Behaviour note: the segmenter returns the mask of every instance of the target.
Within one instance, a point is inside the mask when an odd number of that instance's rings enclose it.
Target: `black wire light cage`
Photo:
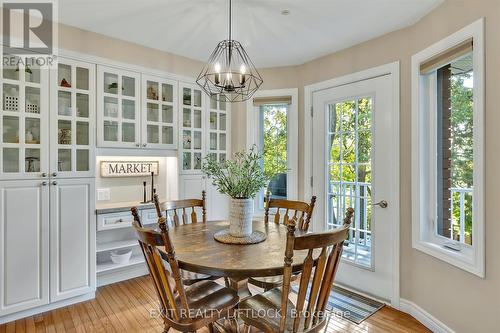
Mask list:
[[[199,86],[208,94],[210,98],[220,101],[233,102],[240,102],[248,100],[259,88],[263,82],[261,77],[242,45],[237,41],[232,39],[231,33],[232,15],[232,7],[231,0],[229,0],[229,38],[220,42],[212,53],[207,63],[200,73],[196,81]]]

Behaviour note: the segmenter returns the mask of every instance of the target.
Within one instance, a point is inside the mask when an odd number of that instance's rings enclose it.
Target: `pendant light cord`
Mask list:
[[[229,41],[231,41],[232,35],[232,0],[229,0]]]

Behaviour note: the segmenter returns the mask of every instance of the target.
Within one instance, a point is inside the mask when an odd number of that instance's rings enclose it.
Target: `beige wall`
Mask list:
[[[495,148],[500,140],[500,131],[496,128],[500,122],[500,113],[497,109],[497,99],[500,92],[500,0],[449,0],[413,26],[307,63],[301,66],[265,69],[261,71],[264,81],[263,89],[288,88],[299,87],[299,181],[303,179],[303,127],[303,86],[399,60],[401,65],[401,108],[400,112],[401,152],[401,296],[415,303],[458,332],[496,332],[500,330],[500,249],[500,224],[496,221],[498,213],[494,208],[500,195],[500,177],[495,175],[500,169],[500,159]],[[411,152],[410,81],[410,59],[413,54],[481,17],[486,17],[486,216],[486,279],[481,279],[417,251],[411,249],[411,171],[410,156]],[[202,64],[196,61],[66,26],[60,26],[60,47],[193,77],[197,74]],[[232,126],[233,150],[244,148],[246,139],[246,122],[244,104],[234,104],[232,115]],[[299,182],[299,193],[303,193],[303,184]]]

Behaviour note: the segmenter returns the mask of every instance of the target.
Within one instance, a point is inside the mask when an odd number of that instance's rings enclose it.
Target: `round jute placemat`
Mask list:
[[[241,245],[256,244],[264,241],[267,237],[266,233],[259,231],[253,231],[251,235],[244,237],[237,237],[231,236],[228,229],[224,229],[219,231],[214,234],[214,239],[222,243],[229,244],[236,244]]]

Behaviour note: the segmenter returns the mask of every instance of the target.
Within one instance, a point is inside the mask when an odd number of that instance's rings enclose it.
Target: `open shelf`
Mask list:
[[[101,273],[121,268],[135,265],[140,264],[145,262],[144,258],[142,254],[137,254],[139,255],[132,256],[129,262],[124,264],[116,264],[110,261],[103,262],[101,263],[97,263],[97,265],[96,269],[97,273]]]
[[[113,241],[99,244],[98,242],[97,247],[97,252],[103,252],[108,251],[125,248],[136,246],[138,246],[138,240],[134,239],[130,239],[132,240],[127,240]]]

